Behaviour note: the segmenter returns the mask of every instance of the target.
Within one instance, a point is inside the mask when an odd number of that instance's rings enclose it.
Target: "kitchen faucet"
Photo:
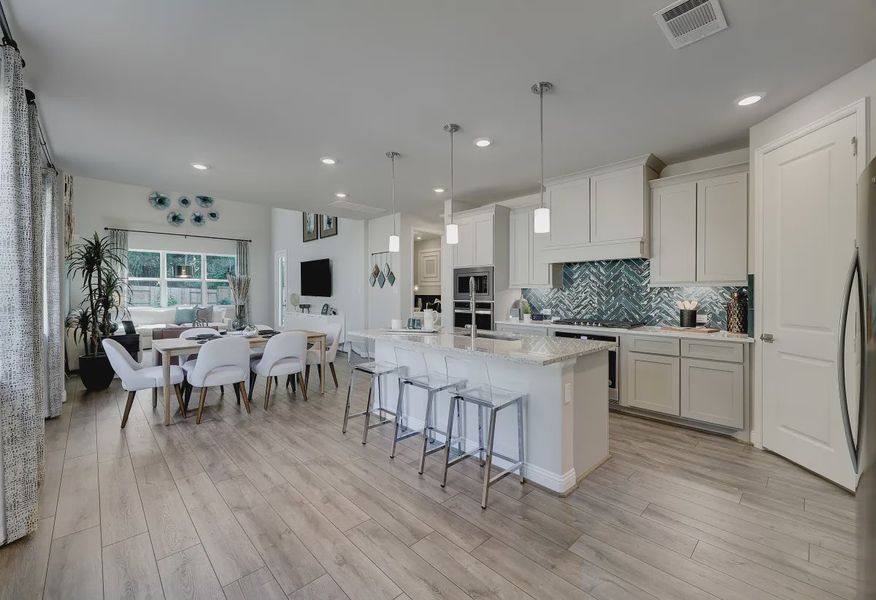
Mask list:
[[[475,279],[473,276],[469,278],[469,292],[471,316],[471,337],[473,343],[477,336],[475,301]]]

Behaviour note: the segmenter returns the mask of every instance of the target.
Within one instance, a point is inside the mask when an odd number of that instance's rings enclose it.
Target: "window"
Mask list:
[[[130,291],[129,304],[133,306],[160,306],[222,304],[232,304],[233,300],[226,278],[227,273],[236,273],[236,257],[232,255],[223,255],[166,251],[129,250],[128,256],[129,284]],[[181,267],[187,267],[189,277],[182,277]]]

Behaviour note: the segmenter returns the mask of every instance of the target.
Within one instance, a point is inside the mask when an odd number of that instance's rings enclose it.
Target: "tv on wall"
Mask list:
[[[305,261],[300,263],[301,285],[301,295],[306,296],[310,296],[327,297],[332,296],[332,287],[331,266],[330,259],[319,259],[321,260]]]

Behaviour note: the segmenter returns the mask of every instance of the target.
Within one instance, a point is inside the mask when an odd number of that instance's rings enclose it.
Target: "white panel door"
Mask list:
[[[544,245],[548,248],[560,248],[570,246],[578,246],[586,244],[590,241],[590,181],[588,177],[580,180],[557,185],[550,188],[547,193],[547,202],[550,209],[550,231]]]
[[[530,230],[531,210],[520,210],[511,212],[509,222],[509,286],[513,288],[529,287],[531,254],[530,242],[531,236]]]
[[[695,282],[697,266],[696,262],[697,182],[689,182],[670,186],[655,188],[652,194],[652,258],[650,262],[651,284],[657,285]]]
[[[813,471],[848,488],[855,488],[855,478],[845,441],[839,402],[837,367],[838,331],[846,273],[853,255],[855,228],[857,170],[852,141],[856,134],[856,115],[847,116],[764,154],[762,165],[763,232],[762,333],[774,335],[774,342],[760,344],[763,355],[763,445]]]
[[[704,283],[745,284],[747,280],[748,218],[748,176],[744,172],[697,181],[696,204],[697,232],[696,248],[697,252],[696,281]]]
[[[598,175],[591,177],[591,197],[590,201],[591,215],[591,242],[596,243],[644,237],[645,186],[642,165],[630,168]]]

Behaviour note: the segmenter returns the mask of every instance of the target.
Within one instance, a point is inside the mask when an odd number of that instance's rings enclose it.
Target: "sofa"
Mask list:
[[[177,309],[191,309],[191,306],[175,306],[163,308],[130,306],[128,310],[129,315],[140,338],[140,352],[152,349],[153,330],[168,328],[191,327],[193,322],[177,322]],[[234,307],[230,305],[213,305],[213,318],[209,321],[207,326],[219,330],[227,330],[232,320]]]

